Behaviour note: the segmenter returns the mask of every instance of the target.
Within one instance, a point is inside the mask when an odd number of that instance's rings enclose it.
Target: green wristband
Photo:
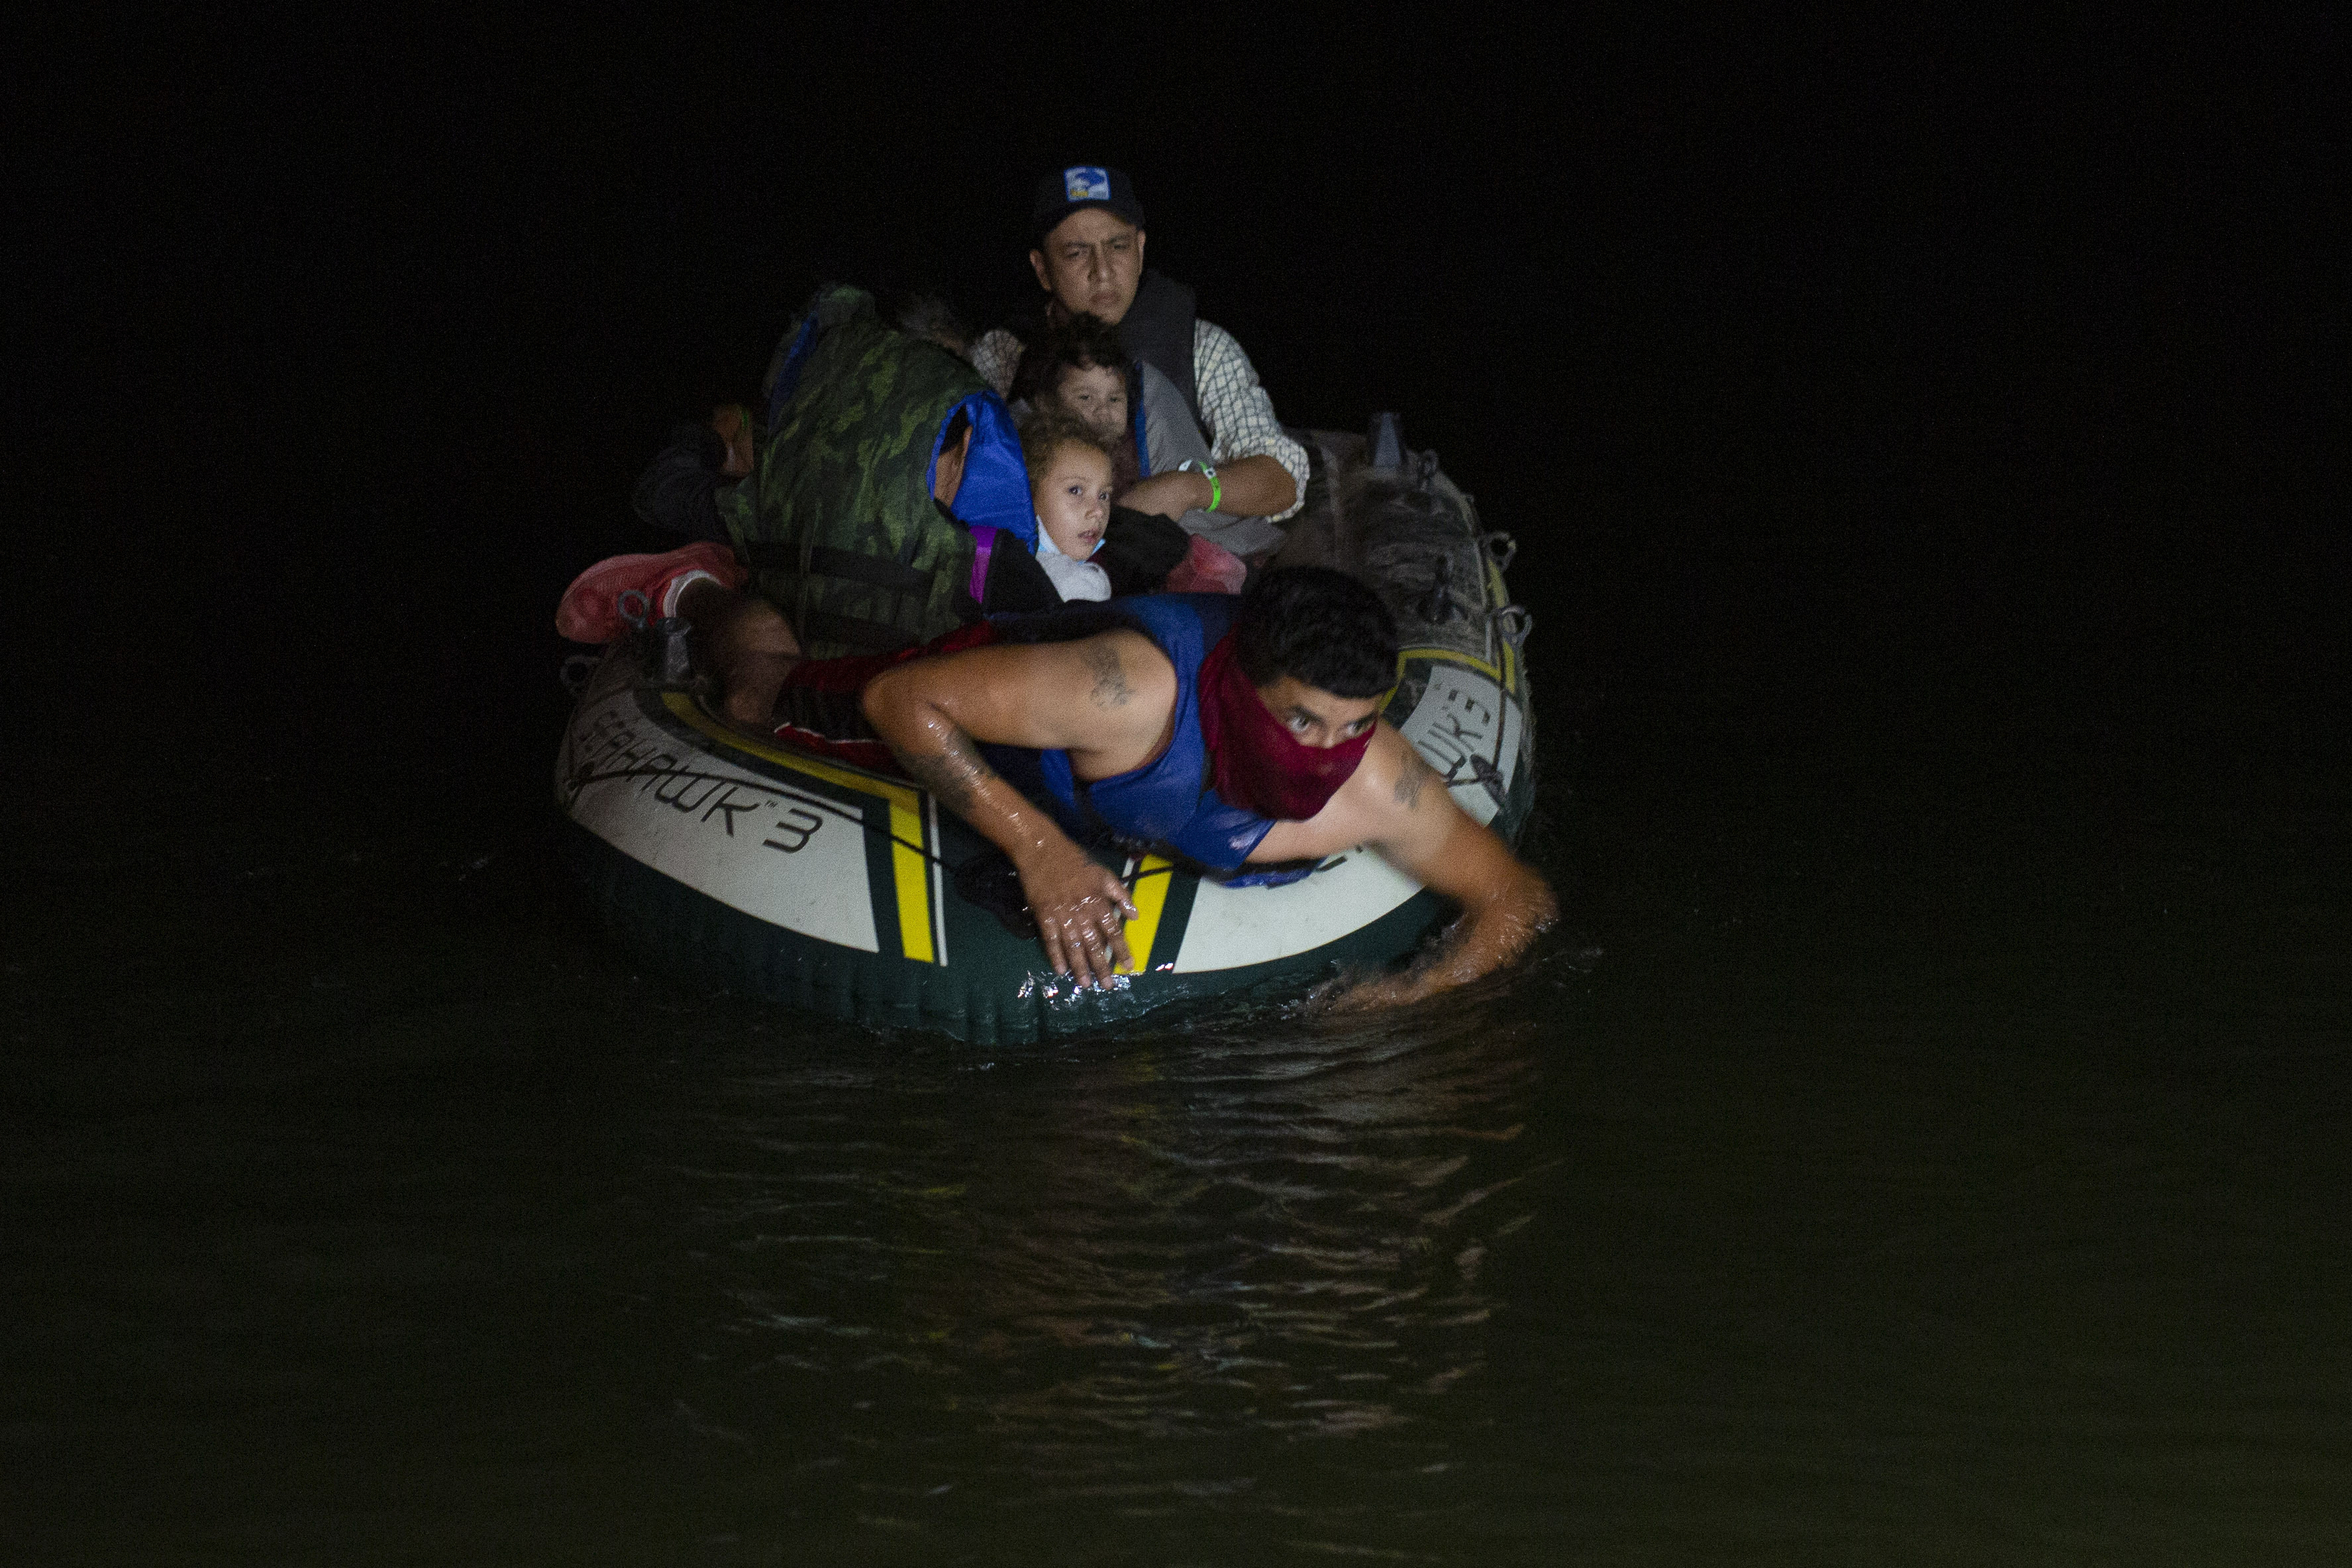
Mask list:
[[[1215,469],[1210,464],[1194,459],[1187,459],[1178,465],[1179,471],[1193,471],[1199,473],[1208,479],[1212,487],[1212,495],[1207,510],[1213,511],[1221,510],[1222,489],[1221,482]]]

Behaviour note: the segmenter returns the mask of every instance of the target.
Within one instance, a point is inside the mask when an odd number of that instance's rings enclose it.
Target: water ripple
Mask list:
[[[777,1384],[855,1385],[879,1400],[932,1409],[941,1429],[1034,1444],[1032,1484],[1070,1475],[1066,1444],[1089,1433],[1171,1437],[1338,1437],[1402,1427],[1485,1365],[1478,1332],[1494,1310],[1479,1288],[1481,1260],[1530,1214],[1509,1198],[1531,1171],[1518,1141],[1538,1072],[1533,1027],[1465,1011],[1404,1034],[1390,1027],[1200,1025],[1013,1061],[919,1047],[858,1068],[814,1047],[795,1064],[736,1074],[704,1105],[696,1163],[671,1170],[691,1232],[679,1240],[709,1290],[703,1326],[722,1372],[688,1397],[734,1429],[785,1431],[801,1405]],[[1181,1469],[1170,1484],[1225,1486]],[[880,1056],[867,1037],[838,1047]]]

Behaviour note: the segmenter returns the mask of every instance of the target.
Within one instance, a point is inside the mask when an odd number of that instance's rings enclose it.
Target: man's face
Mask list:
[[[1063,310],[1071,313],[1091,313],[1116,326],[1131,306],[1139,283],[1146,237],[1143,231],[1104,208],[1088,206],[1072,214],[1047,234],[1040,249],[1029,253],[1039,283]]]
[[[1301,744],[1319,748],[1332,747],[1359,738],[1374,726],[1382,698],[1344,698],[1308,685],[1295,676],[1284,675],[1269,685],[1255,688],[1259,700]]]

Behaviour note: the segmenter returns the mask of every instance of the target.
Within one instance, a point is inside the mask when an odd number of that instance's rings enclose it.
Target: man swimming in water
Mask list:
[[[720,674],[724,713],[741,729],[806,739],[805,714],[830,702],[830,732],[859,717],[908,773],[1011,858],[1050,963],[1082,984],[1104,984],[1132,962],[1122,927],[1137,912],[1120,879],[1079,846],[1115,837],[1165,846],[1216,871],[1315,860],[1363,845],[1465,911],[1451,935],[1405,973],[1360,984],[1339,999],[1347,1007],[1412,1002],[1478,978],[1519,955],[1557,910],[1550,889],[1491,832],[1465,815],[1412,746],[1377,715],[1397,671],[1394,621],[1371,589],[1337,571],[1307,567],[1269,572],[1244,595],[1173,595],[1122,600],[1069,616],[977,623],[920,649],[861,659],[792,660],[757,633],[775,610],[714,580],[696,581],[677,597]]]

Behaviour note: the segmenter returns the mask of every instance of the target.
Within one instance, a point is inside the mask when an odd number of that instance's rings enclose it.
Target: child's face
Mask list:
[[[1110,502],[1112,470],[1108,459],[1101,453],[1076,444],[1065,444],[1056,453],[1033,490],[1033,500],[1039,520],[1059,551],[1076,561],[1088,560],[1102,541]]]
[[[1119,370],[1104,367],[1064,370],[1055,400],[1091,429],[1098,438],[1108,441],[1122,439],[1127,437],[1128,400],[1125,376]]]

